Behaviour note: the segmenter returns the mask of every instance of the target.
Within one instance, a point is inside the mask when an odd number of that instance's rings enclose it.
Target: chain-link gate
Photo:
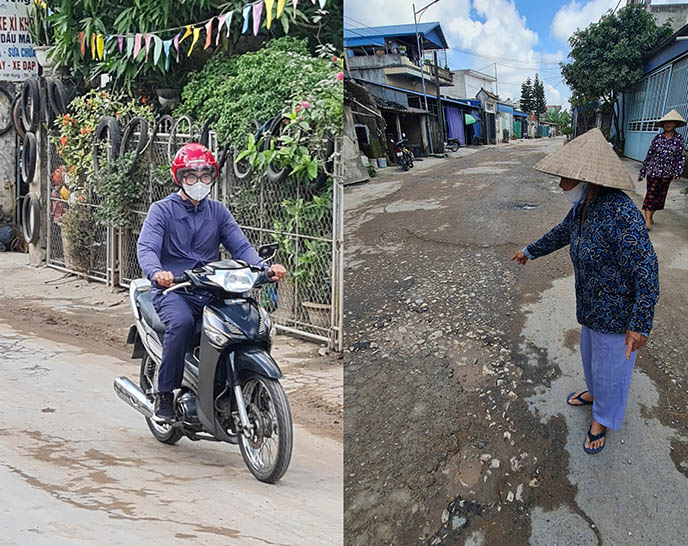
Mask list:
[[[250,174],[240,177],[234,171],[231,149],[219,181],[215,184],[213,197],[226,204],[248,238],[254,246],[277,242],[279,247],[274,263],[283,263],[290,273],[286,280],[258,291],[261,304],[271,313],[280,329],[326,342],[339,351],[342,347],[343,211],[339,153],[335,152],[334,171],[335,183],[317,192],[289,178],[281,182],[271,182],[267,176]],[[113,286],[127,287],[131,281],[142,275],[136,256],[136,243],[149,206],[177,189],[171,184],[169,172],[172,156],[178,147],[192,140],[191,134],[173,133],[170,126],[157,127],[139,159],[146,166],[140,170],[144,190],[133,211],[133,221],[127,229],[116,230],[97,223],[93,227],[93,240],[89,241],[88,264],[83,263],[84,257],[77,263],[66,249],[63,221],[66,212],[82,211],[94,214],[99,206],[95,195],[82,202],[71,202],[57,191],[51,191],[50,200],[51,205],[48,235],[48,264],[58,269],[78,273]],[[51,174],[63,163],[50,143]],[[215,135],[211,131],[208,146],[217,157],[220,152]],[[135,145],[139,135],[129,140]],[[125,143],[124,153],[132,151]]]

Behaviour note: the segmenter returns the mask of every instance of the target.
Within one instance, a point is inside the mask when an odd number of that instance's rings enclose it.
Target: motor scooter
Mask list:
[[[413,155],[406,145],[408,141],[404,132],[402,134],[402,139],[395,142],[394,139],[390,139],[394,147],[396,160],[397,164],[405,171],[409,171],[409,168],[413,168]]]
[[[151,282],[146,279],[136,279],[130,284],[129,297],[135,324],[130,327],[127,343],[133,345],[132,359],[141,359],[138,385],[125,376],[114,379],[114,390],[121,399],[144,416],[149,429],[156,439],[165,444],[176,444],[183,436],[193,441],[206,440],[238,444],[245,464],[258,480],[269,483],[276,483],[287,470],[292,453],[293,437],[292,417],[287,397],[280,383],[282,372],[270,353],[275,327],[269,315],[252,296],[253,291],[271,282],[272,272],[261,266],[253,266],[242,261],[229,259],[215,262],[185,272],[174,280],[174,285],[163,291],[163,296],[178,290],[211,294],[215,297],[204,309],[202,319],[196,326],[191,350],[186,354],[182,386],[174,392],[175,419],[170,423],[159,423],[153,417],[154,392],[162,354],[162,344],[165,328],[152,305]],[[262,246],[258,252],[264,263],[273,258],[277,250],[277,244]]]

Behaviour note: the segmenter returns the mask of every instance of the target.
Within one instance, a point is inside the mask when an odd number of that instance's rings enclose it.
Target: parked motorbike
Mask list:
[[[454,152],[458,151],[458,150],[460,146],[459,140],[454,138],[450,138],[445,144],[445,148],[449,149],[450,151]]]
[[[184,436],[192,440],[208,440],[239,444],[244,463],[258,480],[269,483],[276,483],[287,470],[291,458],[293,438],[292,420],[288,400],[279,380],[282,376],[279,366],[270,354],[275,328],[268,314],[250,294],[254,290],[269,283],[273,272],[236,260],[222,260],[191,270],[174,279],[175,284],[164,291],[164,296],[175,290],[200,291],[213,294],[216,298],[204,308],[202,320],[197,325],[191,352],[186,353],[182,387],[174,393],[175,420],[169,424],[158,423],[153,418],[154,388],[162,355],[162,341],[165,328],[152,305],[151,284],[147,279],[135,279],[130,286],[129,297],[135,324],[131,326],[127,342],[133,345],[132,359],[141,358],[139,385],[124,376],[114,379],[114,390],[123,401],[143,415],[153,436],[163,444],[175,444]],[[277,244],[262,246],[258,251],[264,263],[275,256]]]
[[[405,134],[402,132],[402,139],[395,142],[392,138],[390,140],[394,145],[396,160],[397,164],[405,171],[407,171],[413,167],[413,155],[406,145],[408,141]]]

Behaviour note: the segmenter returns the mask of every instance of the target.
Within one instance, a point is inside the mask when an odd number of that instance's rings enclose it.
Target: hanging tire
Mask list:
[[[66,90],[61,80],[55,80],[50,80],[48,84],[48,96],[50,107],[54,116],[54,117],[61,116],[67,113],[67,106],[69,103]]]
[[[35,173],[37,154],[37,143],[35,134],[31,132],[27,132],[23,140],[22,149],[22,175],[23,181],[27,184],[31,184],[33,181]]]
[[[119,154],[121,157],[126,153],[135,136],[136,129],[138,128],[139,132],[139,136],[136,145],[133,149],[137,157],[141,155],[146,149],[149,142],[148,133],[149,129],[149,125],[147,120],[141,117],[134,117],[127,125],[122,136]]]
[[[24,195],[24,201],[22,207],[22,231],[26,242],[35,244],[38,240],[40,235],[40,216],[41,218],[40,203],[38,197],[32,193]]]
[[[231,155],[233,166],[233,171],[234,175],[237,180],[242,180],[248,177],[252,172],[252,168],[246,159],[239,160],[237,159],[241,152],[235,146],[231,151]],[[253,129],[253,133],[256,141],[261,137],[261,125],[255,120],[249,124]]]
[[[275,169],[270,162],[268,163],[266,173],[268,180],[273,183],[280,184],[285,181],[289,173],[289,168],[285,167],[281,169]],[[265,138],[264,143],[266,148],[269,148],[270,142],[278,136],[285,119],[280,113],[279,115],[274,118],[274,122],[270,125],[269,135]]]
[[[230,142],[231,141],[227,140],[219,156],[218,163],[218,168],[219,172],[222,172],[222,170],[230,153],[229,146],[230,148]]]
[[[160,133],[170,134],[173,126],[175,125],[175,119],[170,115],[165,115],[159,117],[154,126],[153,131],[151,134],[151,141]]]
[[[202,127],[201,134],[198,142],[204,146],[208,147],[209,143],[210,135],[210,128],[211,124],[215,122],[218,118],[217,113],[208,118],[205,122]]]
[[[149,418],[145,418],[147,424],[152,434],[159,442],[170,445],[176,444],[182,438],[183,434],[179,429],[170,425],[158,424]],[[154,389],[153,384],[155,372],[155,364],[147,354],[142,359],[140,369],[140,387],[147,397],[153,398]]]
[[[191,119],[187,116],[181,116],[176,122],[173,126],[170,132],[170,137],[168,143],[168,160],[172,162],[179,148],[177,140],[177,134],[181,123],[184,122],[188,124],[189,130],[188,134],[191,142],[193,140],[193,127]]]
[[[22,118],[21,97],[21,92],[15,98],[12,107],[11,111],[12,117],[12,121],[13,127],[22,141],[26,133],[24,127]]]
[[[93,151],[93,165],[94,173],[98,173],[100,166],[101,143],[104,141],[108,143],[106,160],[109,162],[116,160],[120,149],[121,139],[121,130],[118,122],[113,116],[106,116],[101,119],[96,128],[94,136]]]
[[[39,129],[41,108],[40,99],[40,90],[38,80],[34,78],[30,78],[23,83],[21,98],[23,126],[26,132],[35,132]]]
[[[2,112],[2,116],[0,116],[0,136],[6,133],[11,129],[13,124],[12,119],[12,108],[14,99],[11,93],[4,87],[0,86],[0,102],[6,103],[6,107],[4,104],[0,107],[0,112]]]

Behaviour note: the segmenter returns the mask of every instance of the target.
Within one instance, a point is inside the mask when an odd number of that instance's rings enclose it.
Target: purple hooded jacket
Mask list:
[[[195,206],[189,200],[183,200],[179,194],[175,193],[152,204],[143,225],[137,244],[137,258],[145,276],[152,281],[155,274],[160,271],[171,271],[175,276],[179,276],[186,270],[201,266],[219,259],[219,247],[221,243],[234,259],[245,261],[253,265],[258,265],[261,260],[256,251],[247,239],[229,210],[220,202],[207,198]]]

